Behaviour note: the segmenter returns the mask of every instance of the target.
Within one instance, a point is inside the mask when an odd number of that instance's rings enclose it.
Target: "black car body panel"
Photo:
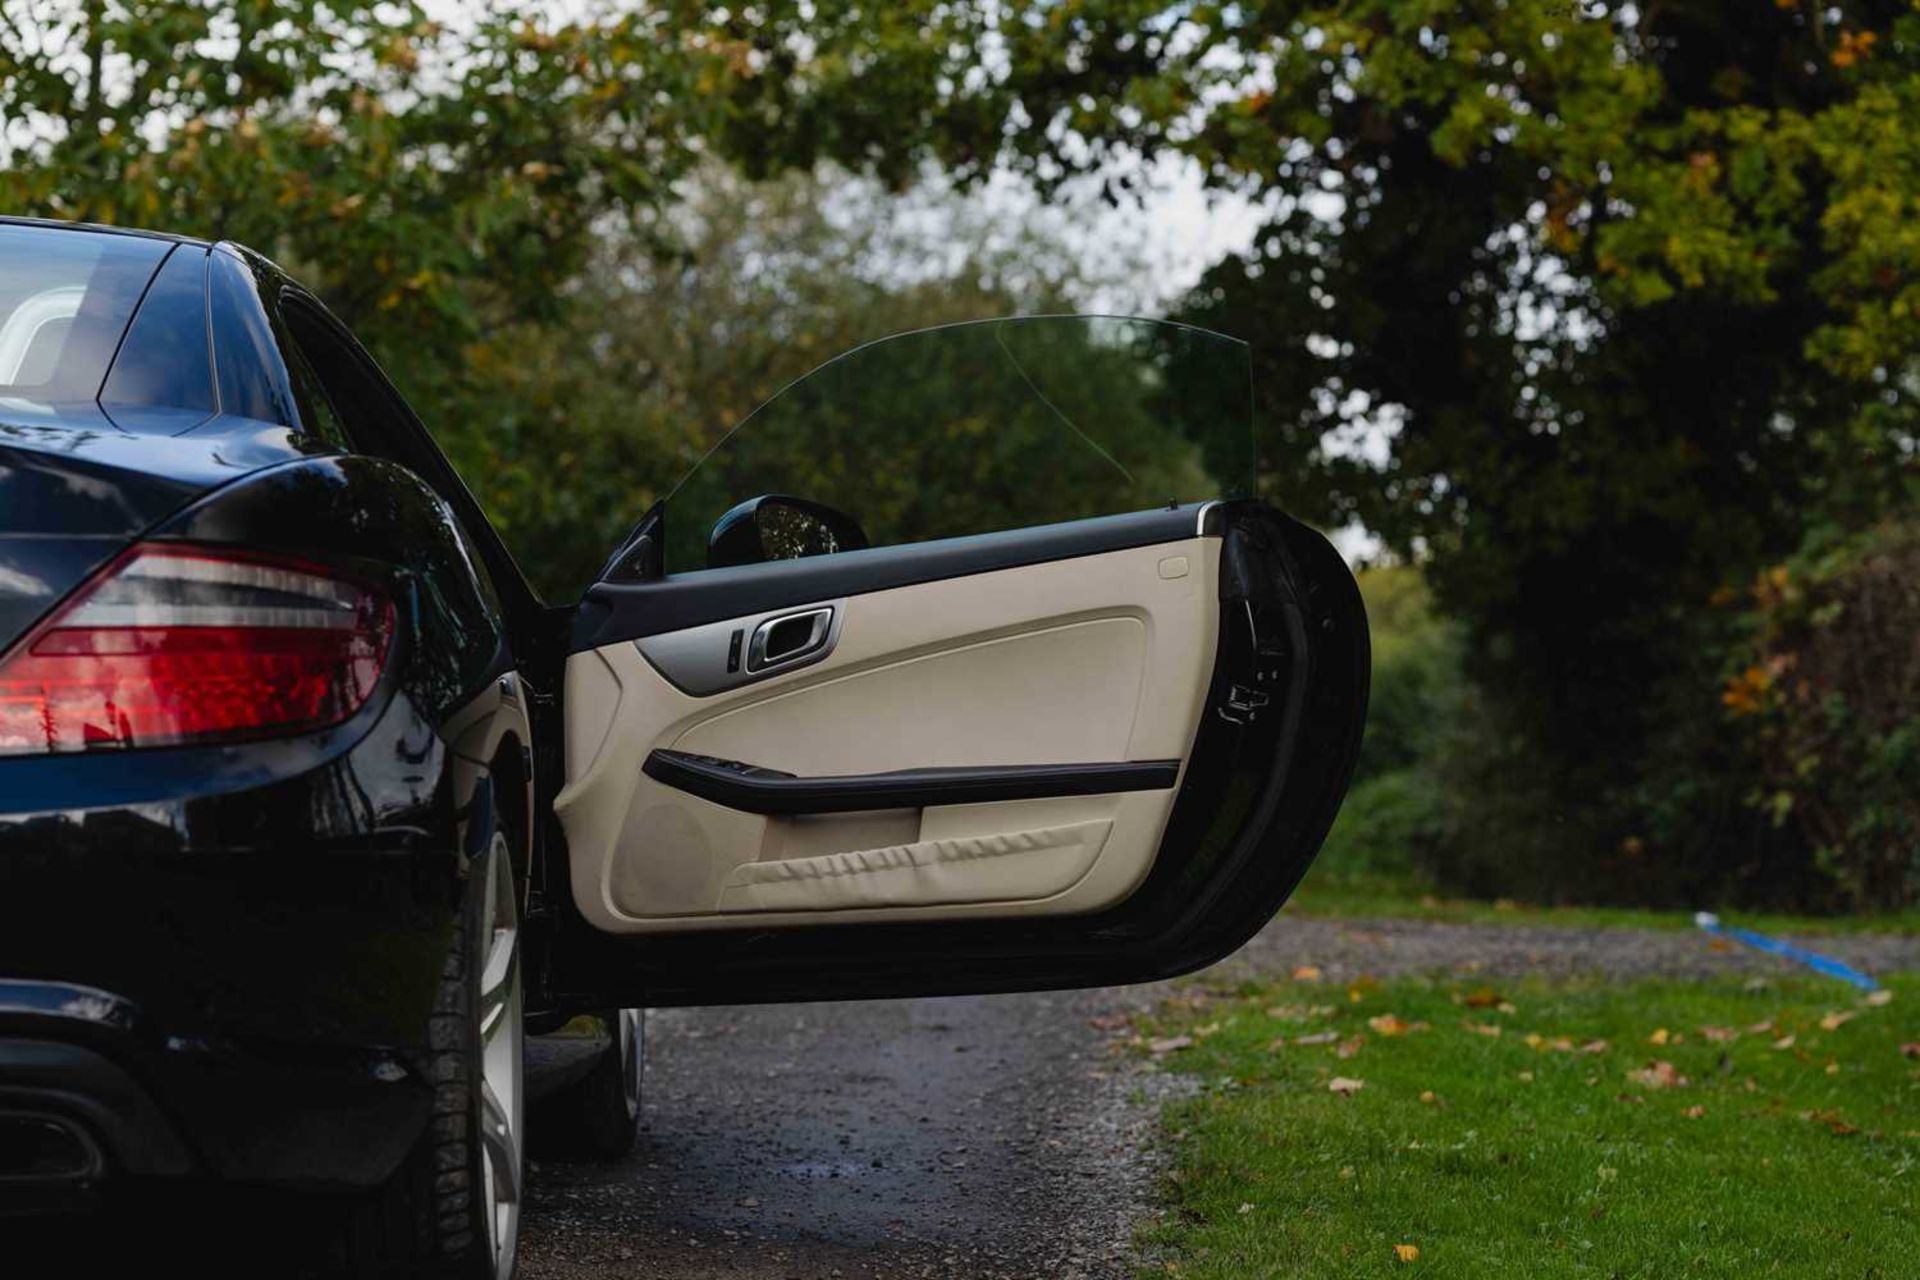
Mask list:
[[[147,539],[270,546],[277,539],[338,564],[373,565],[383,555],[404,625],[384,684],[352,720],[314,735],[255,743],[0,760],[0,863],[11,891],[0,897],[0,975],[97,987],[141,1011],[137,1025],[90,1035],[87,1045],[165,1099],[206,1170],[229,1178],[369,1183],[383,1177],[425,1120],[428,1092],[419,1076],[435,990],[460,896],[472,794],[441,729],[459,706],[494,678],[502,658],[499,622],[444,503],[398,466],[368,458],[320,458],[269,469],[221,490],[146,533]],[[337,1123],[364,1124],[363,1140],[340,1144]]]
[[[426,1125],[432,1093],[425,1075],[429,1022],[471,854],[504,816],[529,809],[523,794],[498,797],[488,755],[470,760],[456,748],[463,716],[512,664],[507,625],[489,572],[448,499],[406,468],[308,428],[261,300],[291,286],[264,260],[191,242],[160,241],[156,259],[184,265],[170,301],[149,289],[118,360],[138,359],[146,305],[209,314],[192,281],[225,274],[229,332],[213,307],[206,406],[131,402],[132,388],[192,402],[165,378],[106,376],[101,402],[14,403],[0,413],[0,654],[134,542],[182,543],[289,552],[377,582],[395,603],[396,635],[376,691],[347,721],[297,736],[190,746],[0,756],[0,1109],[36,1106],[78,1120],[115,1170],[360,1187],[383,1180]],[[522,766],[525,720],[511,739],[468,731],[465,740]],[[152,326],[151,342],[193,348],[177,326]]]

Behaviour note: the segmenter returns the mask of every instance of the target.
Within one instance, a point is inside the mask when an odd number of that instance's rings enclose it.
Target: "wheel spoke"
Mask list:
[[[516,930],[512,928],[497,928],[492,930],[488,956],[480,980],[478,1017],[482,1039],[490,1042],[501,1026],[516,989],[518,955]]]
[[[490,1161],[495,1185],[490,1189],[495,1203],[518,1203],[520,1196],[517,1147],[509,1116],[496,1096],[490,1082],[483,1081],[481,1093],[481,1137]]]

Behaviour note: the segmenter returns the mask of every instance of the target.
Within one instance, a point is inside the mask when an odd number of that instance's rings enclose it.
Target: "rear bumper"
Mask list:
[[[56,1207],[111,1177],[215,1178],[222,1181],[342,1188],[374,1186],[391,1174],[423,1131],[430,1114],[432,1087],[410,1053],[374,1049],[331,1051],[312,1046],[277,1051],[228,1043],[217,1046],[160,1035],[129,1001],[95,989],[57,983],[0,980],[0,1115],[13,1118],[13,1143],[0,1147],[0,1209]]]
[[[352,1188],[386,1179],[422,1132],[432,1111],[428,1060],[430,1019],[465,885],[454,761],[404,697],[396,697],[350,742],[280,761],[294,746],[267,743],[212,750],[78,755],[54,770],[38,759],[0,759],[0,1110],[75,1125],[100,1149],[100,1178],[139,1175]],[[0,1204],[26,1198],[21,1183],[8,1184],[0,1152]],[[14,1136],[54,1142],[43,1130],[14,1129]]]
[[[172,1125],[143,1089],[110,1059],[81,1045],[52,1040],[0,1037],[0,1209],[59,1209],[82,1201],[111,1170],[138,1176],[183,1176],[193,1172],[194,1162]]]

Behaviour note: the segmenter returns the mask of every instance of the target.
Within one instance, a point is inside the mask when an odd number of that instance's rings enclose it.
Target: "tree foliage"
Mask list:
[[[1703,896],[1800,881],[1814,850],[1840,848],[1803,799],[1784,823],[1746,797],[1779,792],[1775,756],[1718,702],[1731,647],[1761,644],[1712,600],[1766,568],[1892,517],[1920,496],[1920,12],[1910,0],[1670,0],[1654,5],[1611,0],[908,0],[878,8],[841,0],[593,5],[564,20],[521,0],[497,0],[436,21],[421,4],[250,0],[0,0],[0,204],[14,211],[168,227],[253,242],[307,276],[370,343],[549,582],[573,581],[633,515],[759,398],[834,350],[891,330],[1009,310],[1044,296],[979,263],[932,275],[854,269],[859,239],[816,208],[708,210],[703,241],[672,213],[722,164],[759,179],[833,160],[907,187],[935,161],[964,183],[1010,165],[1048,187],[1091,173],[1120,201],[1163,156],[1187,157],[1215,187],[1257,201],[1268,219],[1249,249],[1214,268],[1181,314],[1255,341],[1269,491],[1305,518],[1368,527],[1394,558],[1417,563],[1457,630],[1473,688],[1435,768],[1462,877],[1528,883],[1537,893]]]
[[[1004,5],[924,5],[922,43],[975,49],[973,73],[917,79],[922,52],[875,59],[858,82],[830,77],[735,86],[765,119],[822,115],[879,79],[907,138],[962,166],[1015,162],[1046,181],[1157,153],[1191,157],[1215,185],[1261,200],[1270,217],[1250,251],[1219,265],[1184,311],[1205,324],[1259,338],[1272,487],[1291,508],[1328,524],[1361,521],[1401,557],[1422,562],[1442,608],[1463,621],[1484,732],[1481,771],[1456,803],[1456,846],[1533,859],[1541,892],[1715,895],[1800,857],[1805,844],[1740,804],[1753,768],[1714,701],[1727,627],[1706,604],[1715,591],[1792,552],[1815,517],[1855,527],[1913,500],[1920,363],[1920,15],[1907,0],[1756,5],[1700,0],[1653,5],[1530,0],[1166,3],[1153,0],[1018,0]]]
[[[659,207],[694,163],[735,63],[726,48],[652,10],[576,23],[545,18],[543,7],[506,1],[462,8],[455,22],[433,21],[422,4],[322,0],[8,0],[0,6],[0,201],[11,211],[233,238],[291,261],[343,316],[400,367],[442,359],[504,317],[550,314],[555,293],[583,269],[598,220],[612,214],[638,218]]]
[[[447,423],[437,433],[480,493],[512,548],[554,600],[572,599],[641,513],[666,494],[740,421],[797,377],[864,342],[903,331],[1032,311],[1061,312],[1090,285],[1058,247],[1035,230],[970,213],[937,198],[927,206],[901,203],[843,174],[751,182],[706,167],[651,243],[611,234],[597,246],[590,270],[570,287],[559,319],[506,325],[474,343],[466,358],[494,392],[474,423]],[[869,454],[820,447],[809,422],[793,421],[786,430],[750,428],[752,461],[783,463],[777,478],[710,468],[710,480],[730,482],[702,504],[677,502],[670,523],[677,566],[698,563],[707,523],[725,507],[770,487],[825,501],[844,496],[834,477],[856,464],[877,480],[860,495],[871,501],[893,473],[916,466],[912,437],[898,427]],[[933,407],[927,389],[898,386],[905,369],[891,369],[898,401]],[[870,523],[889,514],[869,501],[847,508]],[[886,398],[855,389],[842,396],[842,407]]]

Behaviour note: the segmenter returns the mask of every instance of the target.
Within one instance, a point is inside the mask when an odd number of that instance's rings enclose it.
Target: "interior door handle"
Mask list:
[[[772,669],[814,654],[826,643],[831,633],[834,614],[834,606],[824,606],[769,618],[755,628],[748,646],[746,670],[751,673]]]

